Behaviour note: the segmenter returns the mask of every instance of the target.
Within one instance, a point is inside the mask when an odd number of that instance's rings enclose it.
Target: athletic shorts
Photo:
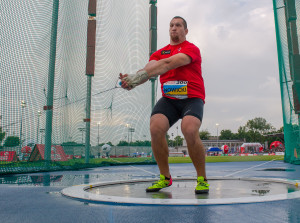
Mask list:
[[[152,112],[151,115],[152,116],[156,114],[162,114],[166,116],[168,118],[170,127],[180,119],[181,119],[185,116],[189,115],[193,116],[197,118],[202,122],[203,115],[204,103],[202,99],[198,98],[192,98],[177,100],[164,97],[161,97],[154,107]]]

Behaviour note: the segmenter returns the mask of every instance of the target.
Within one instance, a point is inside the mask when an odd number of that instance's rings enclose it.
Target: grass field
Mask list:
[[[285,156],[281,155],[271,156],[272,155],[268,156],[207,156],[206,158],[206,162],[212,162],[210,163],[219,162],[239,162],[258,161],[262,161],[279,160],[283,160]],[[122,163],[130,162],[134,162],[134,161],[138,162],[142,162],[150,159],[152,158],[115,158],[111,159],[105,159],[105,161],[114,161]],[[169,157],[169,163],[192,163],[191,158],[189,157]],[[104,160],[102,159],[94,159],[94,163],[102,162],[99,160]]]
[[[210,163],[219,162],[237,162],[260,161],[281,160],[285,159],[283,155],[278,155],[274,156],[270,155],[271,156],[207,156],[206,158],[206,162],[212,162]],[[152,157],[138,157],[140,158],[133,157],[130,157],[126,158],[107,158],[109,159],[102,158],[94,159],[90,159],[90,164],[109,163],[113,162],[114,163],[143,163],[147,163],[147,161],[152,161]],[[35,164],[40,165],[44,165],[44,161],[32,162],[18,161],[20,162],[12,162],[0,161],[0,165],[5,165],[10,164],[10,166],[16,166],[33,165]],[[189,157],[169,157],[169,163],[192,163],[191,158]],[[61,162],[57,162],[61,165],[66,166],[70,166],[81,163],[85,163],[85,159],[72,159],[70,160]],[[56,163],[56,162],[52,163],[52,164]]]
[[[262,161],[279,160],[283,160],[285,156],[281,155],[281,156],[276,155],[278,156],[273,155],[275,156],[208,156],[206,157],[206,161],[207,163],[222,162],[239,162],[258,161]],[[190,158],[191,157],[169,157],[169,163],[190,163],[192,162]]]
[[[221,162],[239,162],[258,161],[262,161],[279,160],[283,160],[284,156],[278,156],[273,156],[269,155],[271,156],[207,156],[206,158],[206,162],[208,163]],[[101,159],[93,159],[92,163],[96,164],[104,161],[111,162],[111,161],[119,163],[125,163],[130,162],[128,163],[134,164],[134,162],[141,163],[152,160],[150,159],[152,158],[145,158],[142,157],[138,158],[123,158]],[[169,157],[169,163],[192,163],[192,162],[190,157]]]
[[[23,161],[13,162],[8,162],[0,161],[0,174],[10,174],[17,173],[36,172],[47,171],[62,170],[83,169],[87,168],[104,166],[117,165],[139,165],[156,164],[151,157],[127,157],[125,158],[107,158],[109,159],[102,158],[90,159],[90,164],[85,164],[85,159],[74,159],[66,161],[54,162],[48,163],[44,161],[28,162]],[[284,156],[278,156],[272,156],[210,156],[206,157],[206,163],[221,162],[239,162],[260,161],[283,160]],[[190,157],[169,157],[169,163],[173,164],[176,163],[192,163]]]

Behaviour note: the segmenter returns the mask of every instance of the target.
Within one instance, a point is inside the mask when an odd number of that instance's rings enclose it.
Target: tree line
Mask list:
[[[283,137],[283,127],[279,128],[278,130],[269,123],[263,118],[259,117],[248,121],[244,126],[240,126],[238,129],[237,133],[233,133],[230,129],[225,129],[221,130],[219,138],[221,140],[242,140],[246,142],[257,142],[262,144],[266,142],[269,144],[274,141],[279,141],[283,142],[284,138],[277,135],[282,135]],[[211,135],[208,131],[204,130],[205,131],[200,131],[200,137],[203,141],[204,140],[210,139]],[[276,135],[278,136],[273,136]]]
[[[258,142],[262,144],[266,142],[270,145],[271,142],[275,141],[279,141],[283,142],[283,137],[273,136],[276,133],[283,133],[283,127],[277,130],[269,123],[265,119],[261,117],[257,117],[248,121],[244,126],[239,126],[237,133],[233,133],[230,129],[224,129],[220,131],[220,135],[217,137],[221,140],[241,140],[247,142]],[[142,141],[139,140],[132,142],[121,140],[115,146],[151,146],[151,141],[148,140]],[[168,145],[171,147],[182,146],[184,139],[179,135],[173,138],[172,134],[172,138],[167,134],[166,136]],[[12,147],[20,145],[20,138],[17,136],[8,136],[5,140],[3,146],[6,147]],[[216,138],[216,136],[212,136],[210,132],[206,130],[201,130],[199,133],[200,138],[203,140],[208,140],[212,138]],[[6,133],[0,128],[0,145],[1,145]],[[63,145],[78,145],[78,143],[74,142],[64,142]],[[111,142],[105,142],[98,145],[101,146],[107,144],[114,146]]]
[[[219,136],[214,136],[207,130],[201,130],[199,133],[200,138],[203,140],[208,140],[213,138],[215,139],[218,137],[219,140],[239,140],[247,142],[257,142],[263,144],[267,141],[269,146],[273,141],[277,141],[284,142],[283,133],[283,127],[277,130],[272,124],[268,123],[266,119],[261,117],[257,117],[248,121],[245,125],[239,127],[237,133],[233,133],[230,129],[225,129],[221,130]],[[183,140],[182,136],[176,136],[173,141],[168,134],[167,136],[168,146],[182,146]]]

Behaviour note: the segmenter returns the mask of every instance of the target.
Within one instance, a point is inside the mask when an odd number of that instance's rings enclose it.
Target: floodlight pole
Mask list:
[[[89,0],[88,8],[88,12],[89,18],[88,17],[87,38],[87,43],[86,64],[87,88],[86,101],[86,119],[85,117],[84,121],[86,124],[86,128],[85,149],[85,163],[89,163],[90,151],[90,126],[91,118],[90,120],[91,114],[91,97],[92,77],[94,76],[95,66],[95,56],[96,34],[96,16],[97,0]]]
[[[219,149],[218,145],[219,141],[219,134],[218,129],[219,125],[220,124],[216,123],[217,131],[217,146]]]
[[[21,104],[21,117],[20,132],[20,147],[22,150],[22,132],[23,118],[23,110],[26,106],[26,102],[22,100],[20,106]]]
[[[98,130],[98,132],[97,143],[98,141],[97,146],[99,146],[100,134],[99,135],[100,122],[98,122],[97,124]]]
[[[39,110],[37,113],[38,120],[37,123],[37,133],[36,140],[36,144],[38,144],[39,134],[39,127],[40,117],[42,114],[41,110],[40,112]]]

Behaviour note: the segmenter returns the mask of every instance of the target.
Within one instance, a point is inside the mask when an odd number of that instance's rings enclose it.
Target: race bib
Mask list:
[[[165,83],[164,83],[163,87],[163,91],[165,95],[171,97],[179,99],[184,99],[188,98],[187,89],[187,87],[188,81],[169,81]]]

